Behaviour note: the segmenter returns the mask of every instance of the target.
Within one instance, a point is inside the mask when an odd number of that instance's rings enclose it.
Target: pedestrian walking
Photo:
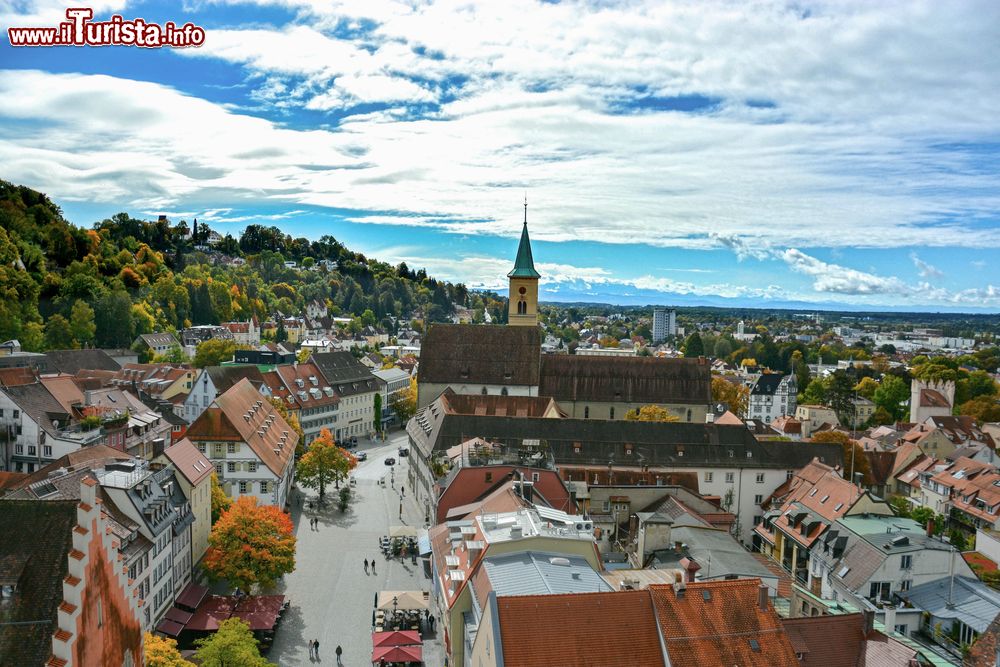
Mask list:
[[[405,497],[405,486],[401,485],[401,496],[404,497]]]
[[[319,660],[320,656],[319,655],[319,647],[320,645],[318,639],[315,639],[313,643],[314,643],[314,650],[316,659]]]
[[[313,641],[311,638],[308,642],[308,649],[310,661],[314,660],[314,646]]]
[[[366,558],[364,561],[364,570],[366,575],[370,574],[369,573],[369,566],[368,561]]]
[[[340,645],[339,644],[336,648],[335,652],[337,660],[337,665],[339,666],[343,664],[341,659],[343,651]]]
[[[371,571],[372,575],[375,575],[376,574],[375,569],[375,561],[376,560],[372,559],[371,564]]]

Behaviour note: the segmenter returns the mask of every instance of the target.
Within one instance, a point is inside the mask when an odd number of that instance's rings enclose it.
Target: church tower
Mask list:
[[[538,326],[538,282],[540,275],[534,267],[527,226],[527,199],[524,204],[525,211],[523,227],[514,267],[508,274],[509,282],[509,303],[508,324],[512,326]]]

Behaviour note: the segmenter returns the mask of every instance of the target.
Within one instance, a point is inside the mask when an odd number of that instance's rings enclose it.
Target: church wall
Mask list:
[[[627,412],[634,409],[639,409],[649,403],[582,401],[571,401],[561,400],[557,403],[567,413],[569,417],[582,419],[587,418],[591,419],[618,420],[624,419]],[[681,422],[705,423],[709,405],[691,404],[656,404],[669,410],[671,414],[676,415]],[[612,408],[614,412],[612,417]]]
[[[470,381],[462,383],[418,383],[418,394],[417,409],[424,407],[437,399],[444,390],[449,387],[459,395],[482,395],[484,387],[487,395],[501,395],[504,389],[511,396],[538,396],[538,387],[534,385],[507,385],[475,383]]]

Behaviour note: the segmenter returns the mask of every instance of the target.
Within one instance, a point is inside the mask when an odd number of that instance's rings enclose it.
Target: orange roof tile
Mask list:
[[[770,605],[763,611],[758,605],[759,578],[691,583],[680,598],[671,585],[650,585],[649,590],[655,604],[671,667],[704,667],[711,665],[750,667],[798,667],[797,658],[778,616]]]
[[[505,596],[497,599],[497,604],[504,663],[520,667],[550,667],[554,665],[572,665],[582,667],[654,667],[664,664],[650,594],[642,590],[554,595],[524,596]],[[619,619],[624,621],[609,630],[609,619]]]

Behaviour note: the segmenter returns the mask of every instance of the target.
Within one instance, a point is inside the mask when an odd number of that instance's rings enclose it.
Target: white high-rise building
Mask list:
[[[676,315],[676,311],[672,309],[668,310],[664,309],[655,309],[653,313],[653,318],[652,333],[654,342],[659,342],[664,340],[669,336],[674,336],[677,334]]]

